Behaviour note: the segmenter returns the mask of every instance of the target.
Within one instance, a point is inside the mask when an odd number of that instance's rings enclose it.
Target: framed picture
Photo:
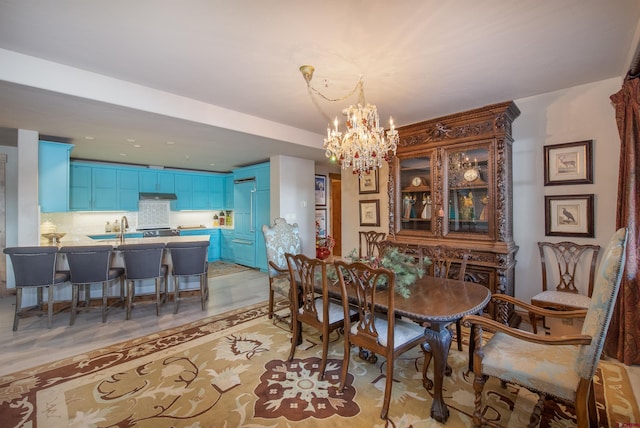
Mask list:
[[[592,170],[592,140],[569,143],[548,146],[544,146],[544,185],[587,184],[593,183]]]
[[[370,171],[363,176],[359,178],[359,194],[364,194],[377,193],[379,192],[379,188],[378,169],[373,169],[375,170]]]
[[[569,195],[545,196],[545,235],[552,236],[594,237],[594,194],[582,194],[580,195]]]
[[[380,217],[379,200],[359,200],[360,226],[380,226]]]
[[[325,207],[324,209],[315,209],[315,213],[316,233],[318,238],[326,238],[327,235],[326,224],[327,211]]]
[[[327,194],[326,187],[326,183],[327,177],[323,175],[315,175],[315,205],[319,205],[323,206],[326,205],[326,198]]]

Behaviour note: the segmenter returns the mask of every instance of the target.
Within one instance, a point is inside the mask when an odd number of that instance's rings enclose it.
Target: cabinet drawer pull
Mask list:
[[[237,239],[233,239],[232,242],[235,243],[246,245],[251,245],[255,243],[253,241],[241,240]]]

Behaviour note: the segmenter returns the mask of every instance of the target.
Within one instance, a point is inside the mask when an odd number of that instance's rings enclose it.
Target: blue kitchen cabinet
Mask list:
[[[173,172],[169,172],[149,170],[140,171],[139,176],[140,192],[163,193],[175,193],[175,175]]]
[[[92,171],[92,188],[93,210],[101,211],[116,210],[118,209],[117,202],[117,177],[116,170],[113,168],[94,167]]]
[[[66,212],[69,210],[70,188],[70,155],[73,145],[63,143],[44,141],[40,141],[38,155],[38,201],[42,212]]]
[[[220,260],[221,256],[221,246],[220,233],[219,229],[191,229],[187,230],[180,230],[180,236],[194,236],[209,235],[208,260],[210,262]]]
[[[172,208],[176,210],[209,210],[209,175],[198,173],[175,173],[175,192],[178,199],[172,204]]]
[[[209,191],[208,196],[208,208],[211,210],[220,210],[228,207],[225,202],[225,176],[208,176],[208,187]]]
[[[234,249],[232,243],[234,236],[234,229],[220,229],[221,256],[222,260],[233,262],[235,261]]]
[[[92,185],[91,187],[92,169],[90,166],[72,164],[70,168],[70,199],[69,206],[70,210],[92,210]]]
[[[206,210],[210,209],[209,202],[209,179],[208,175],[200,174],[196,174],[192,176],[192,210]]]
[[[177,200],[172,202],[172,209],[177,210],[192,210],[192,179],[191,175],[187,174],[175,174],[174,178],[175,180],[175,193],[177,197]]]
[[[234,209],[234,177],[232,173],[224,177],[224,209]]]
[[[132,168],[116,168],[117,178],[117,192],[118,196],[117,201],[117,209],[125,211],[138,211],[139,197],[139,175],[138,171]]]

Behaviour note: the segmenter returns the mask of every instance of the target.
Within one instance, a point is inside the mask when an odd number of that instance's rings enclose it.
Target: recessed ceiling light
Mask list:
[[[185,159],[189,160],[190,158],[190,156],[189,155],[185,155]]]
[[[209,166],[215,166],[215,163],[210,163]]]
[[[142,147],[141,146],[140,144],[134,144],[133,147],[138,148]]]
[[[169,145],[173,145],[176,144],[172,141],[167,141],[166,144]]]
[[[130,143],[135,143],[135,139],[127,139],[126,141]]]
[[[126,157],[128,155],[125,153],[120,153],[120,156]]]
[[[95,140],[95,137],[91,136],[85,136],[85,138],[84,136],[85,140]]]

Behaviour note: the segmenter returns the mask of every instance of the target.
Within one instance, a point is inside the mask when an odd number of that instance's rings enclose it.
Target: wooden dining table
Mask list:
[[[443,380],[447,369],[447,361],[452,338],[448,326],[467,315],[480,313],[489,302],[491,297],[490,290],[486,287],[476,283],[452,279],[448,279],[431,276],[423,276],[412,285],[410,294],[407,298],[396,293],[394,301],[394,316],[403,316],[421,324],[425,324],[425,339],[431,350],[434,362],[434,375],[433,400],[430,413],[431,417],[443,424],[449,417],[449,411],[443,398],[442,391]],[[388,300],[388,294],[391,290],[381,290],[376,298],[378,304],[383,310]],[[329,284],[329,294],[335,298],[341,298],[339,286],[335,284]]]

